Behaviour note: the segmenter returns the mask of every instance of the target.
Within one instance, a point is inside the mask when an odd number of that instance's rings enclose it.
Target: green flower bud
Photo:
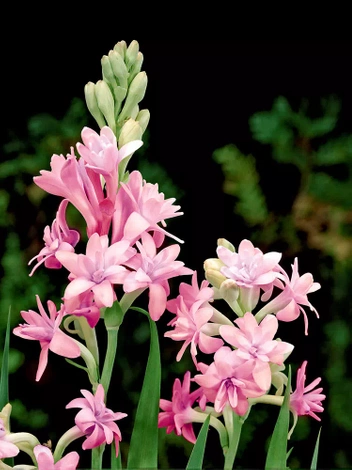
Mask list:
[[[120,41],[115,45],[113,50],[120,54],[123,59],[125,58],[125,56],[127,48],[127,43],[124,41]]]
[[[140,52],[138,52],[136,59],[130,71],[128,82],[131,83],[137,74],[141,71],[142,65],[144,58],[143,54]]]
[[[116,130],[116,125],[114,111],[114,99],[110,89],[106,82],[100,79],[95,86],[95,92],[97,100],[98,105],[100,110],[104,116],[107,122],[108,126],[112,129],[115,134]]]
[[[116,51],[114,50],[109,52],[108,56],[111,68],[114,75],[118,83],[118,85],[127,90],[128,85],[127,81],[129,74],[125,63],[122,55],[121,55]]]
[[[237,305],[237,300],[239,296],[239,288],[235,281],[231,279],[225,279],[220,286],[219,291],[221,296],[231,307],[235,307],[236,303]]]
[[[103,77],[104,81],[111,85],[113,89],[116,84],[116,79],[112,69],[112,67],[108,56],[104,55],[101,60],[101,62]]]
[[[147,76],[145,72],[139,72],[133,80],[130,85],[124,106],[121,112],[119,117],[119,121],[122,121],[131,117],[131,114],[136,105],[142,100],[145,94],[146,89],[147,85]]]
[[[86,103],[89,111],[93,117],[96,121],[100,128],[104,127],[106,124],[104,117],[100,109],[99,108],[97,100],[95,93],[95,84],[92,82],[88,82],[85,86],[84,91]]]
[[[219,289],[222,284],[226,279],[226,277],[225,276],[221,274],[219,270],[209,269],[208,268],[205,272],[205,277],[211,285]]]
[[[139,122],[135,121],[134,119],[130,118],[124,124],[121,130],[119,137],[118,144],[118,148],[120,148],[124,145],[134,140],[140,140],[142,136],[143,132],[142,128]]]
[[[142,129],[142,133],[144,133],[148,125],[150,118],[150,114],[149,110],[145,109],[140,111],[139,110],[138,116],[137,114],[136,120],[140,125]]]
[[[126,51],[125,56],[125,60],[128,70],[132,70],[131,69],[135,62],[136,61],[139,50],[139,45],[137,41],[133,40],[129,45]]]

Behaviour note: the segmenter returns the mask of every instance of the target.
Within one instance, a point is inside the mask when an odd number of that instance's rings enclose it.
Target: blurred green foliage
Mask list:
[[[322,434],[329,443],[331,464],[337,468],[352,467],[352,456],[350,448],[346,445],[348,433],[352,431],[352,407],[350,398],[352,394],[352,373],[349,358],[351,351],[352,302],[350,294],[352,283],[352,134],[338,133],[338,126],[341,103],[334,95],[321,100],[319,112],[315,111],[315,117],[310,116],[310,102],[303,100],[298,110],[294,110],[286,98],[280,95],[274,102],[271,110],[258,112],[250,117],[249,124],[253,139],[257,146],[256,155],[244,155],[236,145],[230,144],[214,151],[213,158],[221,166],[224,177],[223,191],[233,198],[234,211],[244,222],[250,231],[251,237],[258,245],[266,248],[276,246],[281,247],[285,257],[304,256],[310,253],[307,264],[316,279],[322,283],[323,307],[321,318],[325,341],[323,345],[316,345],[324,361],[322,385],[327,396],[323,418]],[[303,440],[310,435],[310,423],[305,422]],[[281,204],[271,204],[270,200],[278,201],[286,198],[288,202],[284,210]],[[296,468],[306,464],[295,457],[291,464]],[[262,158],[265,158],[266,175],[262,174]],[[295,440],[303,438],[295,432]],[[282,177],[287,180],[280,184]],[[289,170],[284,171],[285,165]]]

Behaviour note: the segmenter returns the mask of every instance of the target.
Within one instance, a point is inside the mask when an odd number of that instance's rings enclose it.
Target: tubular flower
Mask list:
[[[114,439],[116,450],[116,456],[118,455],[119,447],[119,443],[122,438],[120,430],[115,421],[126,417],[127,413],[114,412],[105,406],[104,399],[105,393],[102,385],[99,383],[95,395],[87,390],[80,390],[84,398],[78,398],[71,401],[65,408],[83,408],[77,414],[75,420],[78,435],[84,434],[86,438],[82,445],[83,450],[97,447],[104,443],[111,444]]]
[[[270,291],[276,283],[277,278],[282,277],[278,270],[278,264],[281,258],[281,254],[277,252],[271,252],[264,254],[259,248],[255,248],[249,240],[243,239],[239,245],[238,252],[234,252],[223,246],[218,246],[217,251],[218,257],[225,264],[220,268],[220,272],[229,279],[233,279],[240,288],[240,294],[242,303],[246,311],[252,311],[257,304],[260,296],[260,289],[266,291]]]
[[[55,305],[50,299],[47,303],[49,313],[49,317],[45,311],[38,295],[36,297],[38,308],[40,313],[31,310],[27,311],[21,311],[21,316],[28,323],[22,324],[12,330],[14,334],[25,339],[40,341],[41,350],[38,368],[35,381],[39,381],[47,365],[48,359],[48,351],[50,350],[55,353],[64,357],[71,358],[75,358],[80,356],[80,348],[74,339],[64,333],[60,328],[60,326],[64,313],[63,309],[57,310]]]
[[[118,185],[118,165],[123,159],[129,156],[135,151],[142,146],[143,142],[139,140],[132,141],[118,149],[116,137],[112,130],[107,125],[100,129],[100,135],[88,127],[84,127],[81,133],[83,143],[77,143],[76,146],[79,153],[85,162],[86,167],[91,169],[96,173],[103,176],[106,183],[106,194],[108,199],[114,203]]]
[[[129,241],[124,240],[117,242],[110,246],[107,234],[100,237],[98,233],[94,233],[88,240],[86,250],[86,255],[67,252],[68,251],[58,251],[56,255],[59,260],[70,273],[71,281],[66,288],[64,295],[64,300],[68,310],[72,310],[78,307],[80,294],[93,290],[95,303],[98,308],[105,307],[111,307],[116,297],[113,287],[114,284],[122,284],[129,271],[122,265],[135,254],[135,249],[130,247]]]
[[[190,393],[190,373],[188,370],[184,376],[183,384],[178,378],[174,381],[172,399],[171,401],[162,399],[160,401],[160,407],[163,411],[159,413],[158,426],[160,428],[166,427],[166,431],[168,434],[175,430],[177,435],[181,435],[182,434],[185,439],[192,443],[196,443],[196,437],[194,433],[192,422],[194,421],[194,417],[195,411],[192,407],[195,401],[202,396],[202,389],[200,388]]]
[[[165,199],[164,194],[159,192],[158,188],[158,184],[151,184],[142,179],[141,173],[137,171],[133,171],[130,175],[127,183],[122,183],[117,195],[112,224],[112,243],[122,239],[128,239],[132,244],[139,239],[142,233],[146,231],[153,231],[159,233],[157,246],[159,247],[164,239],[165,234],[179,242],[183,242],[162,228],[166,226],[165,219],[182,215],[182,212],[177,212],[181,206],[174,206],[175,198]],[[158,225],[161,221],[162,226]]]
[[[45,226],[43,239],[45,243],[44,248],[34,257],[30,260],[28,264],[31,264],[35,259],[39,259],[37,263],[34,267],[29,275],[32,276],[36,269],[43,263],[48,268],[55,269],[59,269],[63,266],[57,259],[55,255],[58,250],[73,252],[75,247],[79,240],[80,236],[76,230],[70,230],[68,227],[65,216],[65,212],[69,201],[65,198],[60,204],[57,215],[52,224],[51,230],[49,226]]]
[[[76,470],[78,465],[79,459],[79,454],[76,452],[71,452],[66,455],[54,464],[54,458],[52,453],[48,447],[43,445],[38,445],[34,447],[34,454],[37,461],[38,466],[38,470]]]
[[[238,326],[222,325],[219,330],[222,338],[237,349],[238,356],[246,360],[252,359],[256,362],[253,371],[253,377],[259,387],[265,390],[269,389],[271,382],[271,374],[270,363],[282,365],[285,357],[292,352],[294,346],[288,343],[281,341],[273,340],[278,328],[278,321],[274,315],[268,315],[258,324],[252,313],[247,312],[244,316],[233,321]]]
[[[247,398],[252,398],[260,396],[266,392],[256,385],[253,376],[253,371],[255,364],[255,360],[244,360],[238,355],[236,350],[232,350],[226,346],[222,346],[214,355],[214,362],[207,366],[204,364],[199,364],[202,373],[195,376],[193,380],[201,386],[206,397],[210,402],[214,403],[214,408],[216,412],[222,412],[226,404],[229,404],[235,413],[242,416],[247,412],[249,406]]]
[[[138,241],[136,242],[139,252],[132,258],[126,262],[126,265],[134,270],[127,275],[123,284],[123,289],[127,294],[141,288],[149,287],[149,312],[152,319],[156,322],[164,312],[167,304],[167,297],[170,291],[168,279],[178,276],[191,274],[194,272],[183,265],[185,263],[175,260],[180,251],[180,246],[175,244],[165,248],[158,253],[153,237],[147,233],[143,233],[142,238],[143,244]]]
[[[321,420],[316,414],[316,412],[321,412],[325,409],[322,406],[322,402],[326,397],[322,392],[324,388],[321,387],[314,389],[320,382],[321,378],[317,378],[310,384],[306,386],[305,384],[306,380],[306,371],[307,361],[304,361],[297,372],[296,389],[290,396],[290,407],[294,416],[299,416],[308,415],[319,421]]]

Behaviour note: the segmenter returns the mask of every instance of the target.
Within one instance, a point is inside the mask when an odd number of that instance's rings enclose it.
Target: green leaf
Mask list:
[[[11,308],[9,308],[7,323],[3,354],[2,361],[1,373],[0,378],[0,411],[9,401],[9,395],[8,378],[9,372],[8,374],[9,364],[9,354],[10,332],[10,328]]]
[[[317,468],[317,464],[319,449],[320,436],[321,432],[321,428],[320,427],[318,434],[314,450],[312,460],[310,469],[312,470],[316,470]]]
[[[278,418],[271,438],[267,455],[265,465],[265,470],[273,470],[275,469],[282,470],[287,468],[286,464],[287,458],[287,441],[289,425],[289,399],[291,384],[291,369],[289,366],[288,380],[285,392],[284,400],[280,410]]]
[[[208,415],[202,426],[198,435],[197,440],[193,448],[185,470],[202,470],[203,466],[203,461],[206,443],[208,430],[209,429],[210,415]]]
[[[157,469],[158,465],[158,421],[160,394],[161,370],[159,341],[157,328],[155,323],[146,311],[136,307],[131,308],[148,316],[150,327],[150,350],[143,383],[138,405],[128,454],[127,469]]]

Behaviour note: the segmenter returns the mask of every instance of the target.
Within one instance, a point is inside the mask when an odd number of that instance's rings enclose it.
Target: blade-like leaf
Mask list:
[[[282,470],[287,468],[286,464],[287,458],[287,441],[289,426],[289,398],[291,386],[291,369],[289,366],[288,380],[285,392],[283,404],[282,404],[276,424],[271,438],[265,464],[265,470],[273,470],[275,469]]]
[[[321,432],[321,428],[320,427],[318,434],[314,450],[311,465],[310,470],[316,470],[317,468],[317,464],[319,449],[320,436]]]
[[[116,456],[115,445],[114,440],[111,445],[111,463],[110,470],[121,470],[122,468],[121,454],[121,450],[119,450],[119,453],[117,459]]]
[[[198,435],[197,440],[193,448],[187,465],[186,470],[202,470],[203,466],[203,461],[206,443],[208,430],[209,429],[210,415],[208,415],[202,426]]]
[[[157,328],[155,323],[146,311],[136,307],[131,308],[148,316],[150,327],[150,350],[143,383],[136,414],[134,427],[132,433],[127,463],[127,469],[157,469],[158,465],[158,420],[160,395],[161,370],[159,340]]]
[[[10,331],[11,307],[8,314],[7,326],[4,345],[2,363],[0,379],[0,411],[9,401],[9,395],[8,378],[9,356]]]

